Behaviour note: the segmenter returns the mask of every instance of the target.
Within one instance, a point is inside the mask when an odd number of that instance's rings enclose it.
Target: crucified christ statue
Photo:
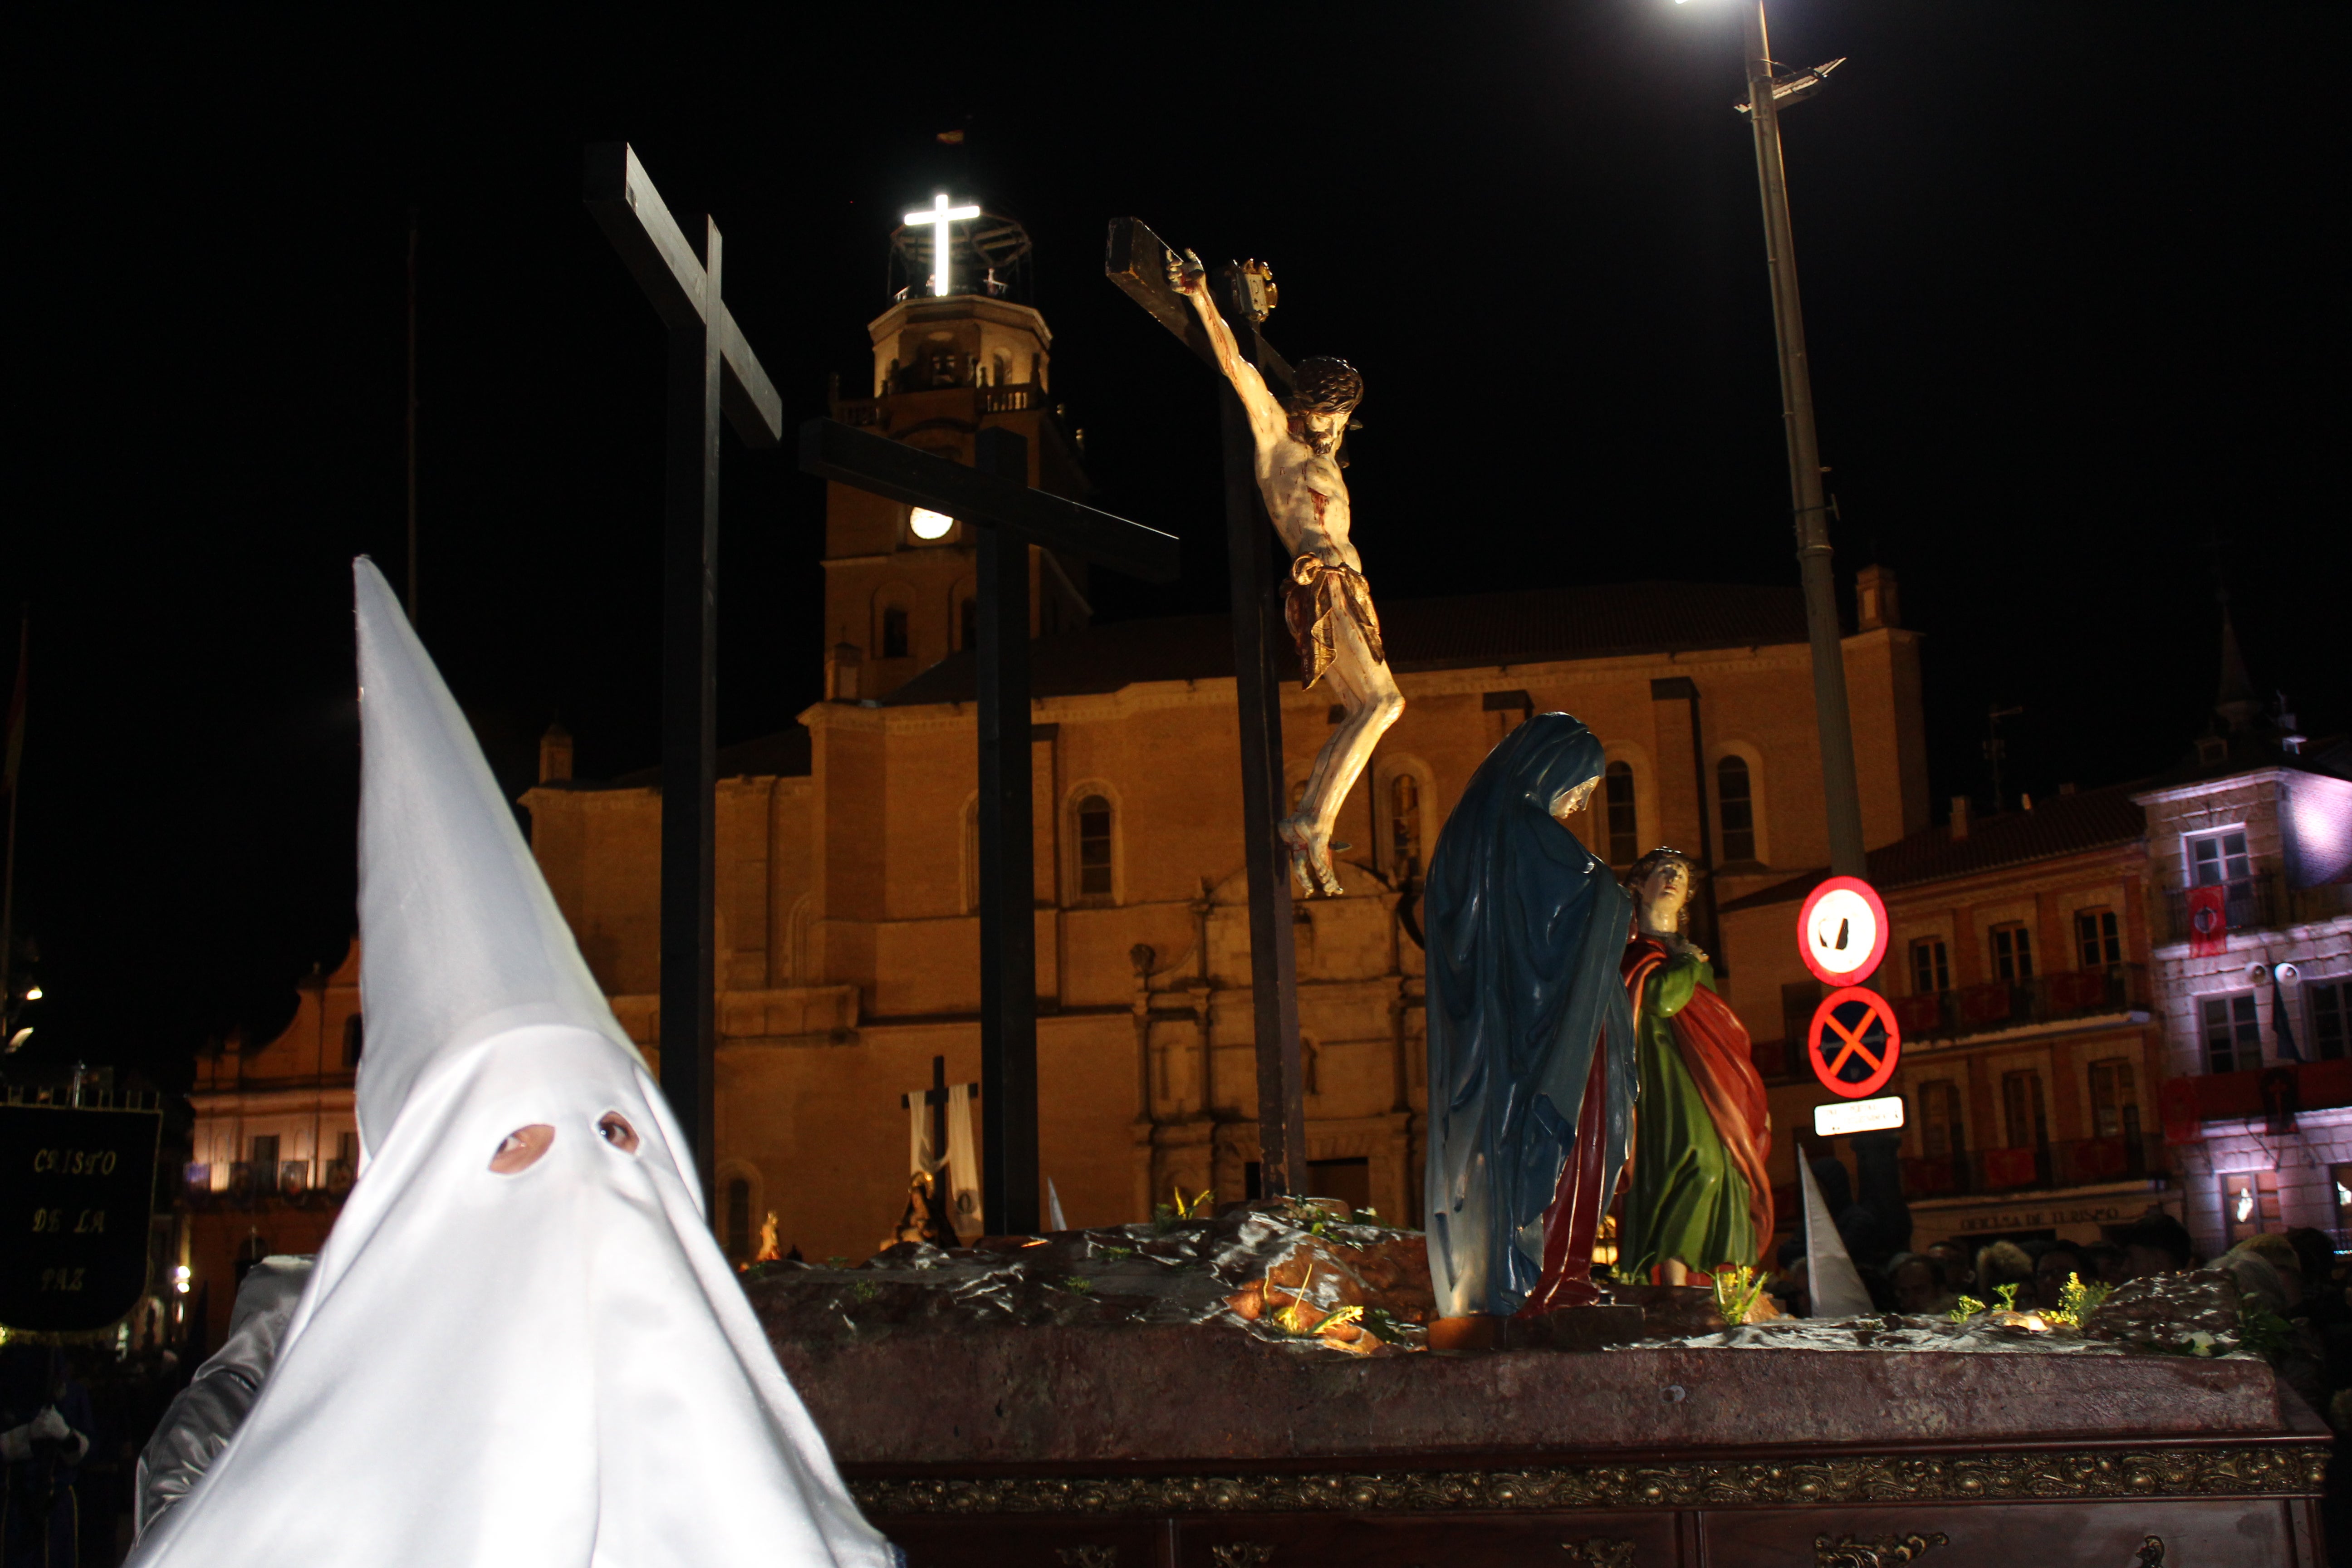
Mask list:
[[[1207,291],[1204,267],[1188,251],[1169,262],[1170,283],[1191,300],[1209,336],[1219,364],[1242,401],[1255,437],[1257,480],[1268,515],[1292,561],[1285,616],[1298,647],[1305,687],[1328,679],[1345,716],[1318,753],[1298,806],[1277,826],[1300,881],[1310,895],[1337,896],[1342,891],[1331,861],[1331,837],[1340,807],[1382,735],[1402,712],[1404,700],[1387,665],[1377,616],[1349,531],[1350,508],[1340,449],[1361,392],[1361,376],[1343,360],[1310,357],[1298,364],[1292,395],[1277,400],[1239,346]]]

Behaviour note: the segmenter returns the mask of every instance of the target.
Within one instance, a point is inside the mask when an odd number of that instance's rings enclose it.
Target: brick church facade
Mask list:
[[[953,1082],[979,1077],[971,547],[958,526],[837,485],[827,500],[825,697],[792,731],[721,752],[719,791],[718,1229],[732,1251],[752,1245],[766,1213],[809,1257],[871,1251],[898,1215],[908,1177],[903,1095],[931,1084],[935,1057]],[[1797,589],[1654,583],[1413,601],[1381,577],[1377,531],[1367,541],[1392,664],[1409,702],[1341,816],[1343,899],[1302,901],[1296,915],[1311,1171],[1318,1189],[1416,1218],[1424,1101],[1418,876],[1449,810],[1487,750],[1528,713],[1561,708],[1586,721],[1606,744],[1610,773],[1579,834],[1618,865],[1656,844],[1713,845],[1718,902],[1826,860],[1806,626]],[[1238,1198],[1254,1181],[1255,1100],[1234,679],[1223,616],[1092,624],[1082,569],[1033,550],[1034,857],[1042,1162],[1074,1226],[1140,1219],[1174,1187]],[[1083,494],[1078,448],[1049,403],[1051,334],[1037,311],[1000,298],[904,300],[874,322],[872,395],[834,399],[835,416],[967,462],[978,430],[1003,424],[1027,437],[1036,484]],[[651,776],[600,784],[572,777],[568,737],[544,746],[541,784],[524,795],[539,863],[625,1027],[657,1057],[658,792]],[[1928,822],[1916,634],[1900,626],[1892,575],[1865,570],[1860,626],[1845,639],[1868,842],[1889,845]],[[1328,730],[1328,697],[1294,687],[1284,696],[1285,763],[1296,791]],[[1781,994],[1737,947],[1726,952],[1728,994],[1759,1039],[1780,1035]]]

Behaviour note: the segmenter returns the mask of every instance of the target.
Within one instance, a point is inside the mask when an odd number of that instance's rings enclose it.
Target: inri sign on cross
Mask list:
[[[933,208],[907,214],[903,221],[909,226],[930,224],[934,229],[934,252],[933,293],[936,298],[950,294],[950,223],[978,217],[982,211],[975,204],[950,207],[944,193],[936,195]]]

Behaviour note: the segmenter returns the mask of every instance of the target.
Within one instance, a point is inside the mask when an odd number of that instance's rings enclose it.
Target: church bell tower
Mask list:
[[[1082,470],[1082,434],[1066,429],[1050,390],[1050,330],[1027,296],[1030,238],[1016,221],[973,208],[950,208],[942,197],[935,213],[913,214],[890,240],[891,304],[867,325],[874,356],[869,396],[845,396],[836,377],[831,416],[967,465],[973,461],[975,437],[982,429],[999,426],[1026,438],[1030,484],[1060,495],[1081,499],[1092,489]],[[828,486],[826,536],[826,698],[872,701],[976,639],[976,549],[966,524],[837,483]],[[1049,636],[1083,626],[1088,617],[1084,564],[1031,548],[1031,636]],[[943,235],[949,269],[942,281],[937,258]]]

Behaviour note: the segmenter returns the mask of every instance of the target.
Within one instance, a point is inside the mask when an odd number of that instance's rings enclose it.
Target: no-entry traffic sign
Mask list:
[[[1830,985],[1851,985],[1868,977],[1884,958],[1888,943],[1888,920],[1883,901],[1868,883],[1858,878],[1841,876],[1828,879],[1812,890],[1801,908],[1798,926],[1798,941],[1803,960],[1816,978]]]
[[[1818,1080],[1832,1093],[1857,1100],[1875,1094],[1892,1078],[1899,1058],[1900,1031],[1890,1002],[1876,992],[1851,985],[1833,992],[1821,1003],[1812,1017],[1808,1037],[1808,1059]]]

